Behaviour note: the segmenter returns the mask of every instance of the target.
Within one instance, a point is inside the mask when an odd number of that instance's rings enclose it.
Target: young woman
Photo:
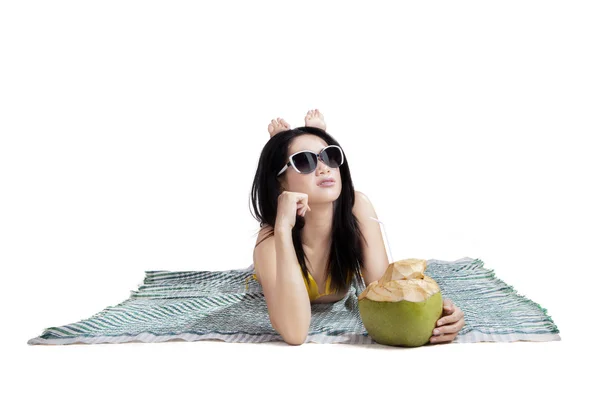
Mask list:
[[[323,115],[316,109],[308,112],[305,118],[306,126],[293,129],[282,119],[272,120],[268,127],[270,138],[261,152],[251,192],[254,215],[261,227],[254,250],[253,258],[255,273],[253,277],[259,281],[262,287],[273,327],[288,344],[301,344],[306,340],[311,318],[311,303],[337,302],[345,296],[352,280],[356,276],[362,289],[382,277],[389,264],[380,228],[374,208],[365,194],[354,190],[347,157],[339,143],[325,131],[326,127]],[[463,312],[448,299],[444,299],[444,316],[438,322],[441,336],[432,336],[432,343],[453,340],[464,325]]]

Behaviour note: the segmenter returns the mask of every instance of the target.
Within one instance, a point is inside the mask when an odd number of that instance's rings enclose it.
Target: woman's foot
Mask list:
[[[317,109],[313,110],[309,110],[306,115],[305,118],[305,126],[307,126],[316,127],[321,129],[326,130],[326,126],[323,114]]]
[[[272,137],[282,131],[290,129],[290,125],[284,120],[282,118],[278,118],[275,120],[274,118],[268,126],[268,130],[271,138]]]

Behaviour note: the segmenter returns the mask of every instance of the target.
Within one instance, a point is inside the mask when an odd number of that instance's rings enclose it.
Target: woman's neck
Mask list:
[[[304,246],[312,250],[317,250],[322,248],[331,242],[332,225],[333,217],[333,202],[328,203],[314,204],[310,204],[311,210],[305,213],[305,224],[301,232],[301,240]]]

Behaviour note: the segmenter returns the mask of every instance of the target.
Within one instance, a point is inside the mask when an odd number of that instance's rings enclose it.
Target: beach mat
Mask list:
[[[132,290],[128,299],[114,306],[110,306],[88,318],[66,325],[46,328],[41,335],[28,340],[29,345],[50,345],[140,342],[162,342],[172,340],[196,341],[213,339],[228,342],[267,342],[284,340],[271,326],[260,282],[250,279],[255,270],[252,264],[247,268],[218,271],[167,271],[161,270],[145,271],[145,278],[136,290]],[[493,270],[486,269],[482,260],[465,257],[455,261],[427,260],[426,274],[437,282],[442,292],[442,297],[451,299],[464,313],[465,324],[452,343],[534,341],[549,341],[560,340],[559,331],[546,309],[516,292],[512,287],[496,277]],[[311,304],[312,315],[308,336],[305,342],[322,343],[376,344],[364,327],[358,309],[359,281],[355,276],[346,296],[337,302]]]

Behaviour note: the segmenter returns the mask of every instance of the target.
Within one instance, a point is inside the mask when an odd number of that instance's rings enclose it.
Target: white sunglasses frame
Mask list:
[[[325,150],[331,147],[335,147],[339,149],[342,157],[340,164],[340,166],[344,163],[344,153],[340,146],[334,145],[330,145],[323,148],[318,154],[313,152],[309,150],[303,150],[295,153],[289,156],[287,164],[281,169],[277,175],[278,176],[285,172],[286,169],[291,165],[298,173],[305,174],[309,173],[314,172],[314,170],[310,172],[304,173],[300,172],[293,162],[292,160],[293,156],[300,153],[307,152],[311,153],[317,156],[317,165],[319,158],[325,164],[329,166],[323,159],[321,155]],[[340,168],[339,167],[335,167],[336,168]],[[329,168],[335,168],[332,167]]]

